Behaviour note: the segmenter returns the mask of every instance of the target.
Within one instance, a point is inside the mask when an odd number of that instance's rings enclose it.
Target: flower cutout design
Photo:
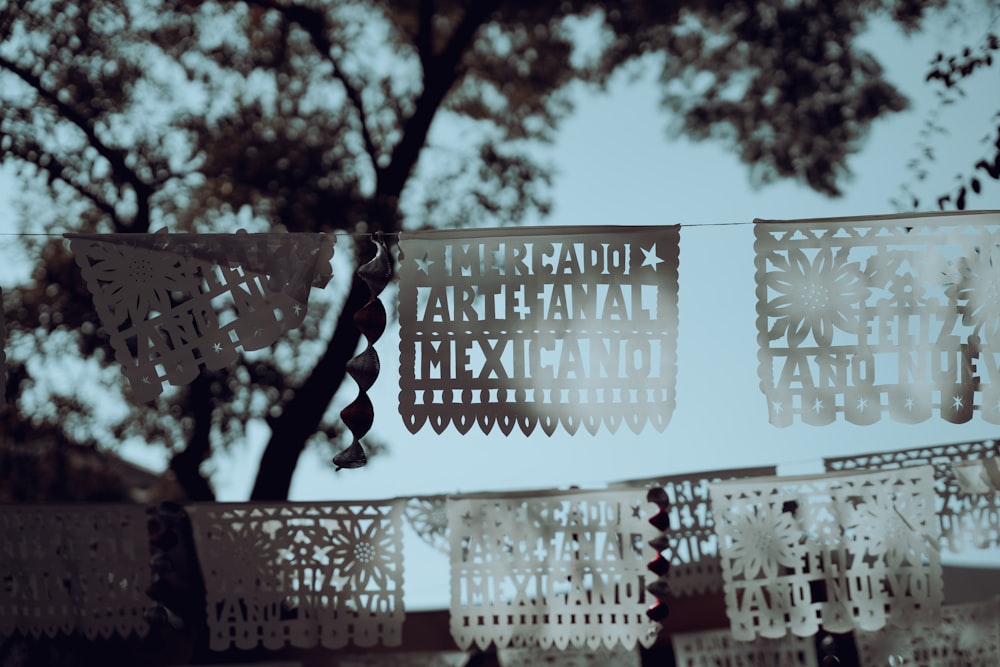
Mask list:
[[[855,537],[865,548],[869,557],[877,559],[884,559],[887,566],[897,566],[906,563],[912,566],[921,563],[922,555],[926,548],[926,540],[918,525],[907,519],[908,510],[905,504],[896,503],[887,498],[874,498],[858,503],[850,513],[846,523]]]
[[[976,334],[985,334],[989,340],[996,340],[1000,329],[1000,249],[995,244],[987,249],[976,247],[972,255],[961,259],[959,265],[960,280],[958,286],[958,300],[964,303],[964,307],[960,304],[963,315],[963,324],[974,326]]]
[[[915,308],[921,305],[924,295],[924,287],[916,281],[911,273],[894,276],[889,285],[889,289],[893,296],[893,300],[897,306],[908,308]]]
[[[729,517],[728,533],[732,538],[732,544],[728,552],[733,572],[741,574],[747,580],[758,578],[762,574],[767,577],[775,576],[779,566],[794,567],[798,564],[798,546],[803,534],[796,527],[792,513],[777,511],[771,507],[761,505],[754,511],[742,511]]]
[[[387,586],[397,569],[396,551],[391,532],[380,530],[380,523],[378,519],[358,519],[345,522],[342,530],[334,532],[331,536],[332,547],[330,551],[330,557],[345,582],[345,587],[354,591],[377,590],[386,590]]]
[[[226,563],[226,568],[214,573],[219,579],[229,581],[234,590],[246,591],[266,589],[274,583],[275,579],[273,564],[274,543],[269,534],[262,530],[259,523],[252,521],[235,521],[223,527],[220,523],[219,540],[215,548],[218,554],[218,562]]]
[[[829,346],[832,342],[835,328],[854,334],[858,333],[859,319],[854,307],[868,298],[868,289],[864,282],[859,262],[844,262],[840,252],[835,256],[831,248],[820,248],[811,262],[802,249],[790,248],[786,255],[774,254],[769,259],[777,269],[767,273],[763,281],[766,288],[779,294],[767,303],[766,312],[776,318],[768,334],[771,340],[787,336],[789,346],[798,346],[811,332],[818,346]]]
[[[95,243],[88,250],[92,264],[90,271],[93,277],[102,285],[95,299],[102,302],[111,318],[110,322],[103,323],[110,329],[119,327],[128,320],[134,325],[147,319],[151,312],[166,312],[172,308],[171,292],[180,292],[189,295],[198,290],[199,280],[191,263],[181,256],[171,252],[151,250],[117,243]]]
[[[449,553],[447,510],[444,495],[424,498],[413,498],[408,501],[405,511],[405,516],[419,536],[427,543],[436,549],[446,554]]]

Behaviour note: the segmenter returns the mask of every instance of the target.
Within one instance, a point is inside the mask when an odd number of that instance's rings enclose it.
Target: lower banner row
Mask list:
[[[945,606],[940,548],[958,549],[942,537],[942,476],[966,475],[968,467],[991,469],[997,451],[993,442],[942,447],[953,459],[948,466],[905,451],[829,462],[827,474],[791,477],[759,475],[760,469],[624,482],[599,490],[513,492],[445,497],[421,516],[413,499],[332,502],[220,503],[151,508],[121,505],[0,505],[0,638],[15,632],[39,637],[78,632],[90,638],[144,634],[157,614],[175,615],[207,624],[212,650],[322,646],[332,648],[402,645],[404,571],[403,526],[407,520],[424,538],[443,540],[450,558],[450,629],[459,649],[477,647],[634,651],[656,643],[660,630],[654,610],[670,586],[672,613],[682,613],[687,593],[722,591],[731,628],[718,634],[672,636],[677,665],[723,664],[683,655],[785,653],[802,656],[779,664],[815,664],[814,635],[853,632],[859,656],[914,655],[905,664],[925,664],[918,652],[973,651],[972,664],[1000,664],[1000,625],[996,599],[965,607]],[[986,502],[995,516],[999,497],[985,476],[951,491],[951,518],[965,502],[970,512]],[[682,574],[700,572],[697,586],[686,585]],[[702,575],[715,569],[719,581]],[[886,664],[883,657],[862,664]]]

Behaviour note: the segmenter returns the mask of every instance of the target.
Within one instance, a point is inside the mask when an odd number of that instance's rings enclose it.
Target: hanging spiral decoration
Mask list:
[[[376,247],[376,255],[358,269],[357,276],[367,284],[371,295],[367,304],[356,312],[353,319],[355,324],[367,340],[367,348],[346,363],[347,372],[359,385],[359,394],[356,399],[342,410],[340,414],[342,420],[352,434],[352,443],[332,459],[337,469],[363,467],[368,461],[361,439],[372,428],[374,416],[373,405],[367,393],[377,379],[380,368],[380,360],[373,346],[383,333],[386,326],[386,310],[378,297],[389,283],[393,270],[392,258],[387,249],[381,234],[377,231],[371,238]]]

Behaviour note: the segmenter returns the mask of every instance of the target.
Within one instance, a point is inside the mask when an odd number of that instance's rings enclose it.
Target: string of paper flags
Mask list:
[[[532,647],[542,650],[630,650],[653,643],[669,606],[682,610],[688,595],[721,591],[731,626],[724,636],[672,636],[675,652],[779,654],[790,650],[802,660],[783,664],[814,664],[815,652],[802,651],[802,637],[853,631],[859,652],[875,655],[900,650],[899,637],[916,637],[917,628],[934,628],[909,648],[917,652],[948,644],[953,651],[997,658],[1000,601],[977,602],[978,635],[960,627],[970,608],[943,605],[941,550],[1000,546],[995,518],[1000,510],[1000,492],[979,493],[962,480],[967,462],[996,463],[1000,458],[997,442],[981,441],[824,460],[828,474],[781,477],[755,467],[611,483],[601,490],[549,490],[334,502],[167,504],[152,508],[135,505],[0,505],[0,528],[8,538],[0,548],[0,636],[16,632],[39,637],[78,632],[88,637],[143,636],[152,624],[171,620],[208,626],[211,648],[397,646],[401,641],[405,560],[401,535],[405,520],[429,543],[444,541],[451,562],[450,631],[459,649]]]

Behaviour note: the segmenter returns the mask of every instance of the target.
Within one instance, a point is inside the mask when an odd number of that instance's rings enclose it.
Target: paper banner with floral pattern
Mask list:
[[[654,477],[611,484],[610,488],[660,487],[664,489],[670,502],[670,526],[663,533],[668,538],[671,567],[667,575],[671,595],[676,596],[693,595],[722,590],[722,577],[708,488],[710,483],[719,480],[769,476],[776,475],[776,468],[771,465],[752,468],[732,469],[682,475]]]
[[[728,630],[711,630],[701,632],[673,634],[671,638],[676,667],[816,667],[818,663],[815,645],[812,639],[791,635],[775,639],[761,638],[751,641],[736,641]]]
[[[790,632],[801,637],[815,634],[821,626],[830,632],[845,632],[855,629],[870,631],[886,626],[936,622],[943,594],[932,467],[923,466],[894,470],[717,482],[709,486],[723,571],[726,608],[734,638],[743,641],[760,637],[779,638]]]
[[[235,362],[239,349],[247,351],[262,349],[274,343],[284,331],[299,326],[304,319],[311,286],[324,287],[332,275],[333,244],[325,234],[248,234],[242,231],[235,234],[142,234],[66,235],[95,304],[98,314],[137,401],[149,401],[159,396],[166,382],[176,386],[190,383],[204,367],[217,370]]]
[[[446,504],[446,496],[442,495],[414,497],[407,500],[405,511],[405,516],[410,525],[423,541],[446,555],[450,553],[450,548],[448,534],[448,524]]]
[[[976,411],[988,423],[1000,424],[1000,304],[996,286],[1000,280],[1000,211],[788,221],[756,221],[755,230],[759,375],[773,425],[788,426],[796,419],[808,424],[828,424],[840,418],[855,424],[873,424],[886,415],[901,423],[919,423],[935,415],[954,424],[969,421]]]
[[[531,648],[501,648],[497,652],[499,667],[640,667],[641,659],[638,649],[608,648],[602,646],[595,649],[568,648],[564,650]]]
[[[1000,462],[1000,441],[986,440],[840,457],[830,457],[823,460],[827,471],[881,470],[928,465],[933,466],[935,488],[937,497],[936,510],[940,527],[941,547],[957,554],[969,547],[982,548],[1000,546],[1000,494],[975,492],[967,486],[977,480],[972,470],[965,469],[967,480],[964,485],[959,466],[984,462]]]
[[[149,629],[143,613],[151,603],[145,592],[150,584],[150,554],[145,511],[142,506],[93,504],[84,506],[42,505],[0,505],[0,638],[18,632],[36,637],[80,633],[89,639],[146,635]]]
[[[995,667],[1000,664],[1000,597],[989,600],[971,603],[942,606],[940,623],[927,626],[916,626],[905,628],[894,627],[875,632],[858,632],[854,634],[860,664],[864,667],[880,667],[886,665],[899,665],[908,667]]]
[[[647,424],[664,431],[675,406],[678,244],[679,226],[667,227],[620,227],[526,228],[408,233],[400,234],[400,409],[406,428],[415,433],[428,423],[439,434],[451,424],[462,434],[477,425],[485,433],[496,427],[506,435],[516,427],[528,435],[538,426],[549,435],[560,425],[571,434],[582,426],[593,434],[603,426],[614,433],[623,423],[638,434]]]
[[[337,648],[352,644],[362,647],[400,645],[404,617],[401,536],[402,506],[397,501],[361,501],[334,503],[230,504],[197,504],[188,509],[206,586],[210,649],[296,646]]]
[[[959,488],[963,493],[976,495],[981,494],[987,494],[994,495],[1000,493],[1000,457],[993,457],[973,460],[955,462],[952,467],[953,472]],[[1000,511],[996,516],[1000,520]]]
[[[600,646],[632,648],[638,643],[648,647],[655,640],[658,627],[644,612],[655,600],[645,589],[655,577],[645,566],[655,553],[646,543],[658,534],[646,520],[651,513],[643,488],[630,490],[467,496],[447,499],[451,554],[451,591],[450,622],[453,639],[460,648],[521,646],[595,648]]]

